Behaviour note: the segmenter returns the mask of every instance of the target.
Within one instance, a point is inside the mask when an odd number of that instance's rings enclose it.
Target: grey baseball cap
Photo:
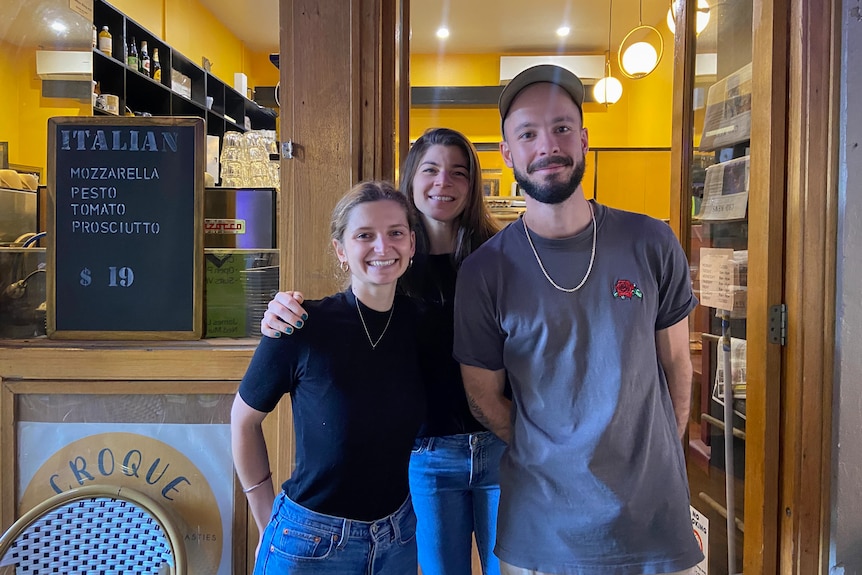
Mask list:
[[[498,102],[501,120],[501,126],[509,112],[512,102],[521,91],[532,84],[544,82],[551,83],[561,87],[567,92],[583,114],[582,106],[585,93],[582,81],[573,73],[567,69],[556,65],[544,64],[528,68],[519,73],[506,85],[501,94]]]

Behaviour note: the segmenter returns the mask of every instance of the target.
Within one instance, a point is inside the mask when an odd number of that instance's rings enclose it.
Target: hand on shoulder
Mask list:
[[[286,291],[277,293],[273,299],[268,303],[267,309],[261,321],[261,334],[267,337],[278,338],[283,335],[291,335],[295,329],[301,329],[308,318],[306,311],[301,304],[305,301],[302,293],[298,291]]]

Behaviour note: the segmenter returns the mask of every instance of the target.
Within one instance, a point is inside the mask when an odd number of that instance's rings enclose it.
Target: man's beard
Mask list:
[[[571,197],[582,181],[585,171],[585,157],[575,164],[571,159],[560,156],[554,156],[542,159],[527,167],[529,172],[552,165],[574,166],[574,170],[566,181],[553,180],[543,183],[533,181],[523,172],[516,168],[513,169],[516,181],[525,193],[537,201],[546,204],[559,204]]]

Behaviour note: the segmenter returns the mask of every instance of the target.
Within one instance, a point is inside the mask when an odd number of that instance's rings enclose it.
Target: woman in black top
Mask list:
[[[498,575],[500,566],[493,552],[499,491],[498,470],[504,444],[475,420],[468,407],[458,364],[452,357],[454,314],[453,303],[457,270],[464,259],[499,229],[483,202],[479,160],[474,147],[465,136],[453,130],[439,128],[428,130],[414,143],[402,167],[400,189],[419,213],[415,262],[400,283],[405,292],[422,300],[430,313],[424,314],[420,332],[420,362],[428,387],[428,413],[426,421],[419,433],[410,462],[410,489],[418,520],[417,538],[423,575],[469,575],[471,571],[471,545],[474,534],[485,575]],[[272,337],[295,333],[313,313],[302,308],[301,292],[281,292],[270,304],[261,324],[262,334]]]
[[[232,447],[235,466],[255,520],[262,535],[254,573],[326,573],[402,575],[416,570],[415,520],[409,495],[407,470],[411,447],[424,415],[424,390],[419,371],[415,330],[418,312],[412,299],[395,293],[397,280],[410,265],[415,246],[408,203],[389,183],[367,182],[354,187],[336,206],[332,220],[332,242],[342,269],[350,272],[351,286],[344,292],[305,304],[316,320],[292,338],[262,340],[242,381],[231,414]],[[296,468],[275,498],[261,426],[266,414],[273,410],[285,393],[290,393],[296,439]]]

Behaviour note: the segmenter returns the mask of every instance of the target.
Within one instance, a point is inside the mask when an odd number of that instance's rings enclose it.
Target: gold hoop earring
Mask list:
[[[344,261],[340,262],[340,267],[342,271],[346,273],[349,272],[349,265],[347,261]]]

